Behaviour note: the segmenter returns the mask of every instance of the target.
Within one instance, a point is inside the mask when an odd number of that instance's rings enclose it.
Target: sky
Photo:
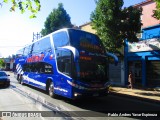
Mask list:
[[[41,10],[37,13],[37,18],[31,19],[28,17],[32,14],[28,12],[28,11],[23,14],[22,15],[18,9],[17,8],[15,12],[10,12],[9,10],[11,6],[8,2],[8,4],[3,4],[0,8],[0,57],[8,57],[9,55],[16,54],[16,51],[22,47],[29,43],[33,40],[33,32],[36,33],[41,31],[44,27],[44,23],[46,19],[53,9],[58,7],[58,3],[63,3],[63,6],[67,13],[70,15],[71,19],[71,23],[77,26],[79,26],[88,22],[90,22],[90,13],[94,11],[96,7],[95,0],[41,0]],[[127,7],[141,2],[146,0],[124,0],[124,7]],[[0,4],[2,0],[0,0]]]

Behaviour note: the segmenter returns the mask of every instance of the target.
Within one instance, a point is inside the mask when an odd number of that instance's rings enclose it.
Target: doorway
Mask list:
[[[147,61],[147,65],[146,63],[147,67],[146,66],[147,72],[146,70],[147,73],[146,77],[147,79],[147,86],[153,87],[158,86],[160,86],[160,61]]]
[[[129,65],[129,70],[128,68],[129,71],[127,72],[131,71],[133,73],[134,85],[138,87],[138,86],[142,86],[142,62],[140,61],[131,61],[127,64]]]

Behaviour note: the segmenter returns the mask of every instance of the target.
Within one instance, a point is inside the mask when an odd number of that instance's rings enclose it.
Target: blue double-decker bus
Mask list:
[[[41,89],[46,90],[51,97],[55,97],[56,95],[60,95],[69,98],[73,99],[78,98],[84,96],[105,96],[108,92],[108,55],[113,57],[117,60],[116,56],[111,54],[107,54],[104,47],[97,35],[80,30],[74,29],[61,29],[50,34],[24,47],[18,51],[16,56],[15,63],[16,67],[15,71],[17,80],[22,84],[25,83]]]

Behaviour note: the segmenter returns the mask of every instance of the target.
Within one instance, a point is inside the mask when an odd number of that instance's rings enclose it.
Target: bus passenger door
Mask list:
[[[71,85],[70,87],[67,81],[68,80],[72,79],[71,78],[71,60],[72,54],[70,50],[62,50],[59,55],[58,57],[57,55],[57,60],[58,70],[60,71],[59,76],[59,82],[60,90],[63,96],[68,96],[68,98],[71,92]]]

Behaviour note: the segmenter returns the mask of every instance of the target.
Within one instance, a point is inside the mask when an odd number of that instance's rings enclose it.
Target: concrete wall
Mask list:
[[[92,29],[91,22],[87,23],[83,25],[79,26],[80,29],[85,31],[90,32],[94,34],[96,33],[96,30]]]
[[[142,29],[148,27],[153,26],[159,24],[160,24],[160,20],[157,20],[157,19],[153,17],[153,10],[156,10],[156,2],[155,2],[152,0],[147,0],[145,1],[135,5],[134,7],[142,7],[142,13],[141,18],[142,22],[143,26],[142,24]]]

